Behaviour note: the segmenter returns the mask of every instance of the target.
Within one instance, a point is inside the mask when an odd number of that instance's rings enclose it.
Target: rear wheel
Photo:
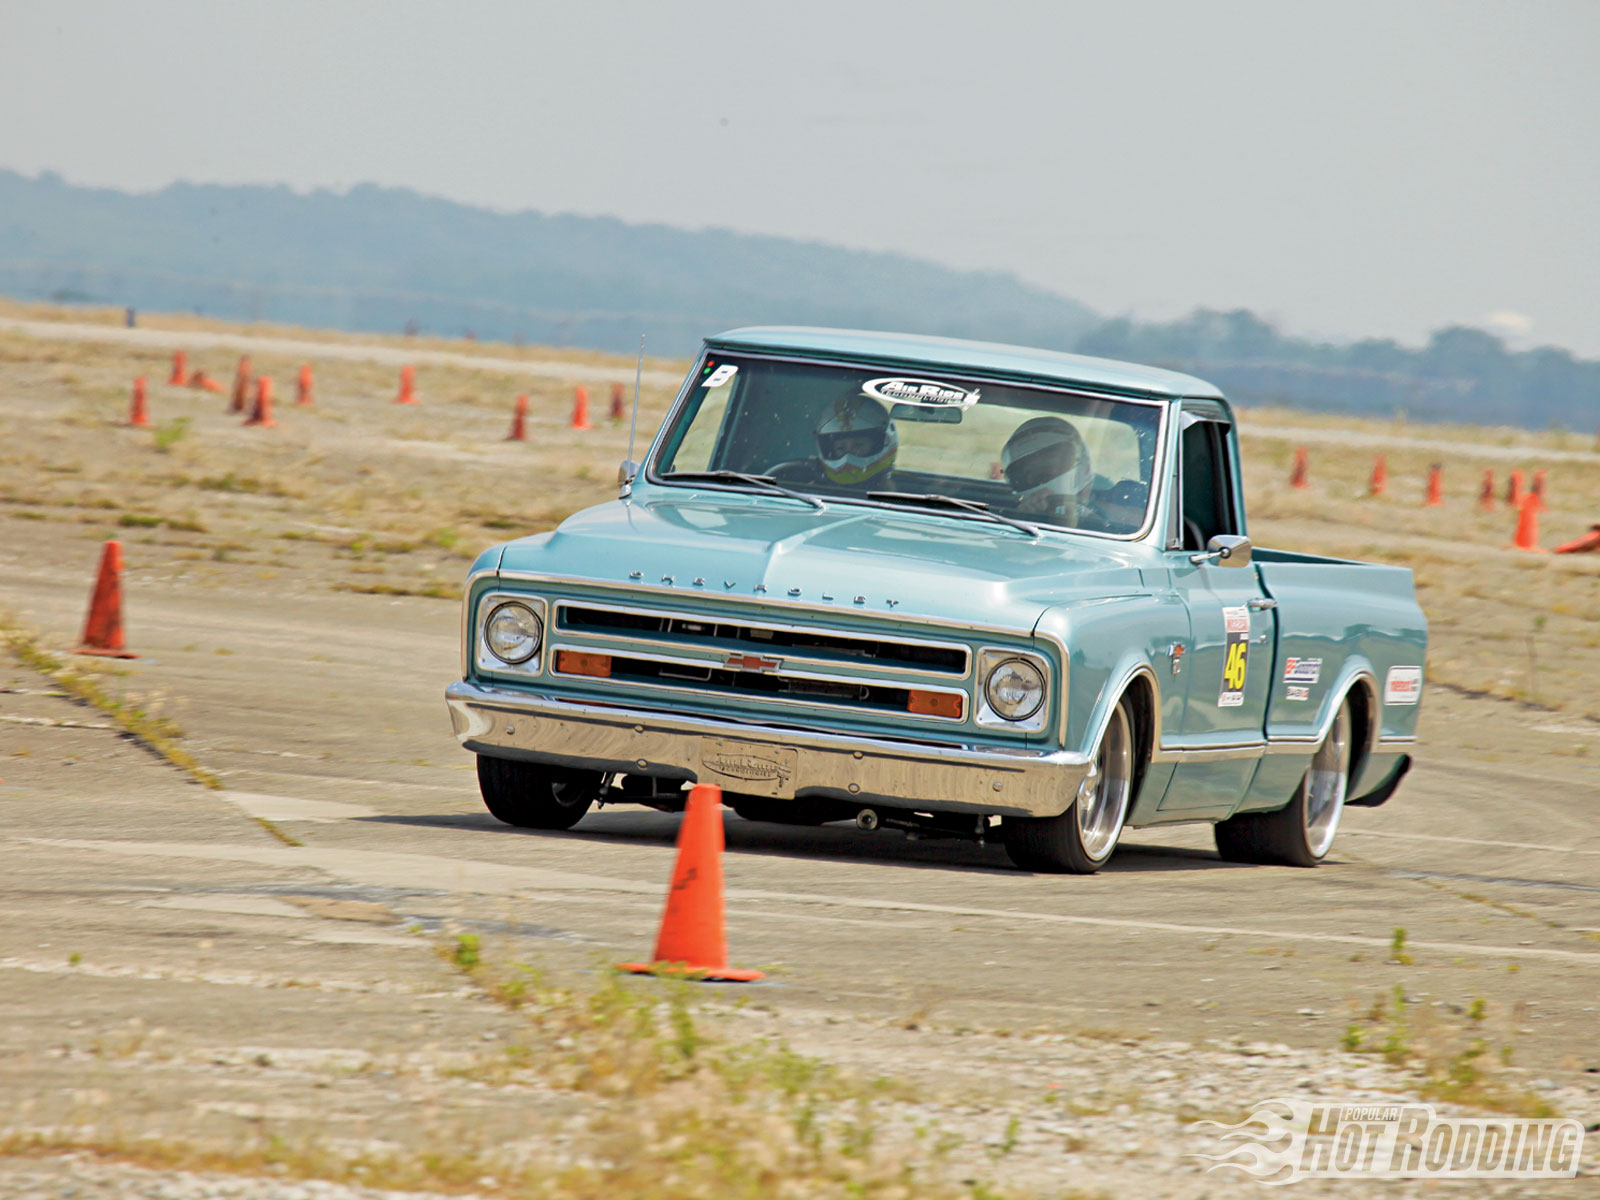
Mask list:
[[[557,830],[568,829],[584,816],[600,793],[603,782],[601,773],[561,768],[540,764],[478,755],[477,766],[480,791],[489,812],[502,822],[518,827]]]
[[[1341,704],[1329,732],[1316,751],[1304,778],[1289,804],[1277,811],[1237,815],[1215,825],[1215,837],[1219,855],[1226,861],[1311,867],[1318,865],[1331,849],[1347,796],[1353,745],[1353,725],[1348,697]]]
[[[1092,763],[1067,811],[1055,817],[1029,819],[1006,817],[1001,828],[1008,856],[1022,869],[1044,872],[1090,874],[1098,870],[1111,856],[1126,820],[1131,801],[1134,775],[1135,743],[1127,701],[1119,701],[1104,732]]]

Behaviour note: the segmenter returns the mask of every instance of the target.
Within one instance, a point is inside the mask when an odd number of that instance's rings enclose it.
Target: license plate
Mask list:
[[[783,798],[793,798],[798,755],[794,748],[716,739],[703,739],[701,754],[701,780],[738,793]]]

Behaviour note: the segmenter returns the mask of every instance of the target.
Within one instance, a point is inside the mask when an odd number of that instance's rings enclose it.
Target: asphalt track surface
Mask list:
[[[1330,861],[1313,871],[1222,864],[1203,825],[1129,831],[1110,866],[1095,878],[1039,876],[1013,870],[1000,847],[862,832],[846,824],[803,830],[744,821],[726,810],[728,919],[735,960],[747,965],[781,964],[773,985],[787,1002],[883,1017],[929,1009],[986,1025],[1074,1024],[1184,1037],[1259,1037],[1312,1046],[1333,1046],[1351,1013],[1400,979],[1452,1004],[1480,995],[1521,1013],[1518,1059],[1561,1071],[1594,1066],[1600,986],[1600,853],[1594,760],[1541,754],[1541,739],[1599,738],[1600,726],[1436,690],[1428,696],[1418,764],[1395,798],[1379,810],[1348,810]],[[457,671],[457,612],[450,601],[350,595],[263,585],[242,565],[221,585],[128,575],[132,688],[171,696],[192,753],[227,784],[221,793],[199,790],[173,771],[157,775],[159,803],[189,813],[267,818],[303,845],[286,847],[242,820],[234,837],[125,834],[116,819],[53,821],[38,806],[95,800],[79,788],[90,746],[118,741],[88,709],[63,718],[52,698],[5,695],[0,745],[28,746],[3,767],[8,855],[40,853],[92,879],[99,863],[127,858],[206,865],[221,882],[237,869],[320,873],[355,897],[387,895],[405,920],[515,920],[551,931],[551,943],[629,958],[648,952],[679,818],[626,806],[593,811],[570,833],[523,832],[497,823],[480,805],[470,756],[454,745],[440,693]],[[12,546],[0,550],[0,604],[42,628],[48,644],[71,646],[87,591],[81,554]],[[1387,963],[1395,927],[1405,928],[1411,969]]]

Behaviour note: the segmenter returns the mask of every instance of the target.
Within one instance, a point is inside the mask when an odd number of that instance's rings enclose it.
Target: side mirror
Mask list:
[[[625,498],[630,494],[632,485],[639,469],[639,464],[631,460],[625,459],[620,463],[617,476],[617,482],[621,496]]]
[[[1252,559],[1252,544],[1247,537],[1235,535],[1217,535],[1208,540],[1206,553],[1191,555],[1190,562],[1196,566],[1210,562],[1229,567],[1241,567],[1250,566]]]

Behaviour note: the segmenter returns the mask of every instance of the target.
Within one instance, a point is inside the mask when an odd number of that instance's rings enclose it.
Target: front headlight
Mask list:
[[[494,656],[507,664],[514,665],[526,662],[538,652],[543,637],[543,624],[539,616],[525,605],[517,602],[505,602],[491,611],[484,625],[484,643]]]
[[[1045,699],[1045,680],[1040,670],[1031,663],[1021,658],[1008,658],[997,665],[989,674],[984,685],[986,698],[991,709],[1006,721],[1023,722],[1038,712]]]

